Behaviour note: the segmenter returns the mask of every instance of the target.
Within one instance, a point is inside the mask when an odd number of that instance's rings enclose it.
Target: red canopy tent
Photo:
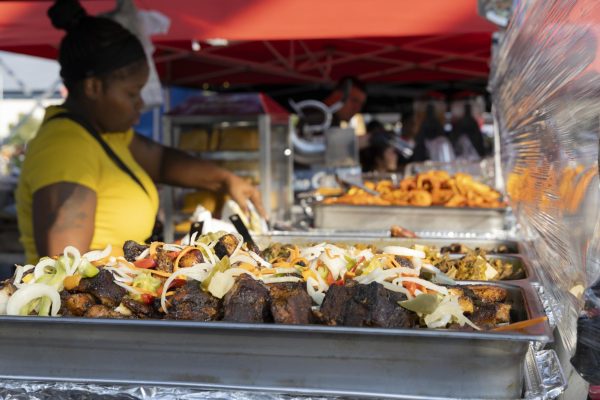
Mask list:
[[[155,58],[160,75],[165,83],[196,86],[261,84],[328,83],[349,75],[356,76],[367,82],[403,82],[487,80],[492,31],[496,28],[477,15],[477,0],[327,0],[194,0],[136,0],[139,9],[160,11],[171,19],[171,28],[168,34],[153,37],[156,48]],[[62,33],[52,28],[46,14],[50,1],[0,1],[0,49],[51,58],[56,56],[56,48]],[[82,2],[90,14],[114,9],[115,0],[89,0]]]

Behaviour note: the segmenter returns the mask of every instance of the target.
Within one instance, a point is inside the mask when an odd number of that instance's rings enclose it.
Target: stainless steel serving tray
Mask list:
[[[502,230],[507,227],[506,214],[507,208],[490,209],[474,208],[455,208],[434,206],[430,207],[395,206],[374,206],[326,204],[318,203],[313,206],[315,219],[315,227],[326,229],[350,229],[363,230],[388,229],[394,224],[413,231],[420,231],[487,232],[494,230]]]
[[[509,254],[522,254],[520,242],[511,240],[455,238],[396,238],[390,237],[389,228],[388,231],[369,231],[365,232],[355,231],[323,230],[300,232],[302,231],[294,231],[290,232],[278,231],[263,235],[256,235],[255,240],[259,247],[263,248],[274,242],[305,244],[325,242],[334,243],[356,244],[359,243],[377,244],[379,246],[386,246],[393,245],[409,247],[413,245],[417,245],[432,246],[438,248],[448,246],[453,243],[460,243],[472,249],[479,248],[489,252],[501,246],[506,246],[509,250]]]
[[[16,317],[0,316],[0,378],[54,381],[171,385],[205,388],[239,389],[293,393],[382,398],[432,398],[436,397],[512,399],[521,397],[524,384],[524,360],[531,342],[544,343],[551,341],[552,336],[547,324],[540,324],[535,331],[527,334],[416,329],[393,329],[234,323],[216,322],[211,323],[156,320],[113,320],[74,318]],[[526,284],[497,284],[508,289],[515,315],[520,319],[543,315],[543,309],[534,290]]]

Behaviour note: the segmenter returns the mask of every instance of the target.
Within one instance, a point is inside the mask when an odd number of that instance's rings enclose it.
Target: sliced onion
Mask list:
[[[46,268],[49,267],[55,268],[55,265],[57,261],[48,257],[46,257],[41,259],[35,267],[34,274],[35,279],[37,280],[46,274]],[[67,257],[63,257],[67,259],[69,258]],[[65,266],[66,269],[69,266]],[[67,275],[68,273],[68,268],[67,270]],[[70,260],[67,261],[70,263]]]
[[[299,274],[299,273],[298,269],[290,267],[286,268],[282,267],[277,267],[279,268],[275,268],[275,273],[280,274]]]
[[[307,291],[309,295],[312,299],[314,303],[318,304],[320,306],[325,298],[325,294],[321,291],[315,290],[315,286],[319,287],[319,283],[316,281],[311,277],[310,276],[307,280]]]
[[[237,239],[237,245],[233,252],[231,254],[230,258],[236,255],[240,250],[244,242],[244,240],[242,236],[239,233],[235,232],[230,233]]]
[[[381,283],[383,287],[391,291],[398,292],[406,295],[408,299],[414,298],[413,297],[408,290],[403,287],[399,285],[396,285],[392,283],[385,281]]]
[[[188,241],[188,245],[195,245],[196,243],[197,237],[199,234],[199,232],[198,231],[194,231]]]
[[[429,281],[420,278],[410,277],[398,277],[391,282],[395,284],[402,282],[411,282],[416,283],[428,289],[435,291],[444,295],[448,295],[448,289],[445,287],[437,285]]]
[[[209,247],[202,243],[197,243],[197,246],[204,250],[206,254],[209,259],[208,261],[212,264],[216,264],[218,260],[216,256],[214,255],[213,251]]]
[[[250,252],[248,253],[253,259],[259,263],[259,266],[270,268],[272,268],[272,264],[268,262],[261,257],[259,255],[252,251],[248,251]]]
[[[290,276],[285,276],[287,277],[264,277],[263,276],[262,281],[267,284],[274,283],[295,282],[298,282],[303,280],[302,278]]]
[[[126,283],[115,280],[114,283],[119,286],[125,289],[129,292],[135,295],[139,295],[143,293],[139,291],[135,288],[131,286],[126,284]]]
[[[221,299],[225,296],[228,291],[233,287],[235,283],[235,279],[231,276],[221,271],[215,273],[210,282],[207,289],[214,297]]]
[[[167,251],[179,252],[180,251],[183,249],[182,246],[177,245],[173,244],[165,244],[162,246],[162,250]]]
[[[1,289],[0,290],[0,315],[6,315],[7,304],[10,297],[12,293],[12,289],[10,285],[6,285]]]
[[[135,258],[136,261],[139,260],[146,258],[149,255],[150,249],[149,247],[144,250],[136,257]]]
[[[422,259],[426,258],[426,254],[422,251],[408,248],[400,246],[388,246],[383,248],[383,253],[387,254],[391,254],[400,256],[420,258]]]
[[[109,271],[113,273],[113,279],[117,280],[121,282],[133,282],[134,278],[129,275],[124,271],[118,268],[112,267],[106,267],[106,266],[102,268]]]
[[[98,261],[110,256],[110,255],[112,251],[112,245],[108,244],[104,250],[96,250],[90,251],[84,254],[83,258],[90,262]]]
[[[310,247],[305,248],[300,251],[301,256],[305,258],[309,261],[319,258],[319,257],[325,250],[326,243],[322,243],[317,245]]]
[[[66,269],[67,275],[73,275],[77,270],[81,261],[81,255],[78,249],[72,246],[68,246],[64,249],[63,254],[68,261],[68,266]],[[70,256],[73,256],[73,261],[71,265],[71,263]]]
[[[16,267],[15,276],[13,282],[14,286],[18,288],[19,288],[23,285],[22,280],[25,274],[31,270],[35,269],[34,265],[29,264],[24,266],[17,265]],[[34,277],[35,279],[35,274]]]
[[[16,291],[9,299],[6,305],[6,311],[7,315],[20,315],[21,309],[32,301],[39,298],[48,297],[52,303],[51,312],[51,316],[57,316],[60,309],[61,303],[59,292],[54,288],[44,284],[34,283],[32,284],[26,285]]]
[[[258,263],[251,257],[246,253],[242,251],[239,252],[239,253],[234,256],[230,258],[230,262],[232,265],[236,263],[246,263],[254,266],[258,266]]]
[[[345,273],[345,269],[347,265],[347,261],[344,257],[344,251],[336,246],[328,245],[323,249],[327,249],[318,257],[327,267],[331,273],[334,280],[338,279],[343,275],[342,272],[343,269]],[[328,253],[331,253],[333,257],[329,257]]]

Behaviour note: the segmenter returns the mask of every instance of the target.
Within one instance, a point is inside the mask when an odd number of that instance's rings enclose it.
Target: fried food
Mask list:
[[[423,207],[434,206],[457,207],[486,208],[499,208],[505,206],[501,194],[485,184],[475,181],[472,176],[462,173],[458,173],[452,177],[446,171],[431,171],[414,176],[405,178],[396,187],[388,180],[377,182],[366,182],[364,186],[377,191],[380,195],[374,195],[354,187],[341,196],[327,199],[323,203],[328,204],[374,205],[387,206],[414,206]]]

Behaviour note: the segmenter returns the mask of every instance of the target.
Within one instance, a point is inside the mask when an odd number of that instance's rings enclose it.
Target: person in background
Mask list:
[[[399,159],[397,151],[393,144],[394,134],[388,131],[376,131],[370,135],[369,145],[361,155],[361,164],[363,168],[363,172],[390,173],[397,172]]]
[[[467,102],[464,107],[464,115],[454,124],[451,136],[451,141],[453,145],[455,153],[458,158],[475,161],[480,159],[485,156],[484,139],[478,123],[472,115],[472,106]]]
[[[41,256],[59,255],[69,244],[84,252],[112,245],[114,255],[118,254],[126,240],[144,241],[151,235],[159,205],[156,183],[227,192],[246,212],[249,199],[264,216],[259,192],[256,188],[228,171],[174,149],[166,147],[134,133],[132,127],[139,119],[143,104],[140,93],[148,78],[149,69],[141,42],[130,32],[113,20],[88,15],[76,0],[59,0],[49,9],[48,14],[54,26],[67,32],[60,45],[59,54],[61,76],[69,93],[63,105],[47,107],[44,120],[35,139],[29,143],[16,194],[19,230],[28,262],[33,264]]]
[[[430,160],[440,162],[447,162],[455,159],[454,150],[445,132],[442,124],[436,116],[433,104],[427,104],[425,117],[418,131],[416,138],[416,144],[411,162],[420,162]]]

